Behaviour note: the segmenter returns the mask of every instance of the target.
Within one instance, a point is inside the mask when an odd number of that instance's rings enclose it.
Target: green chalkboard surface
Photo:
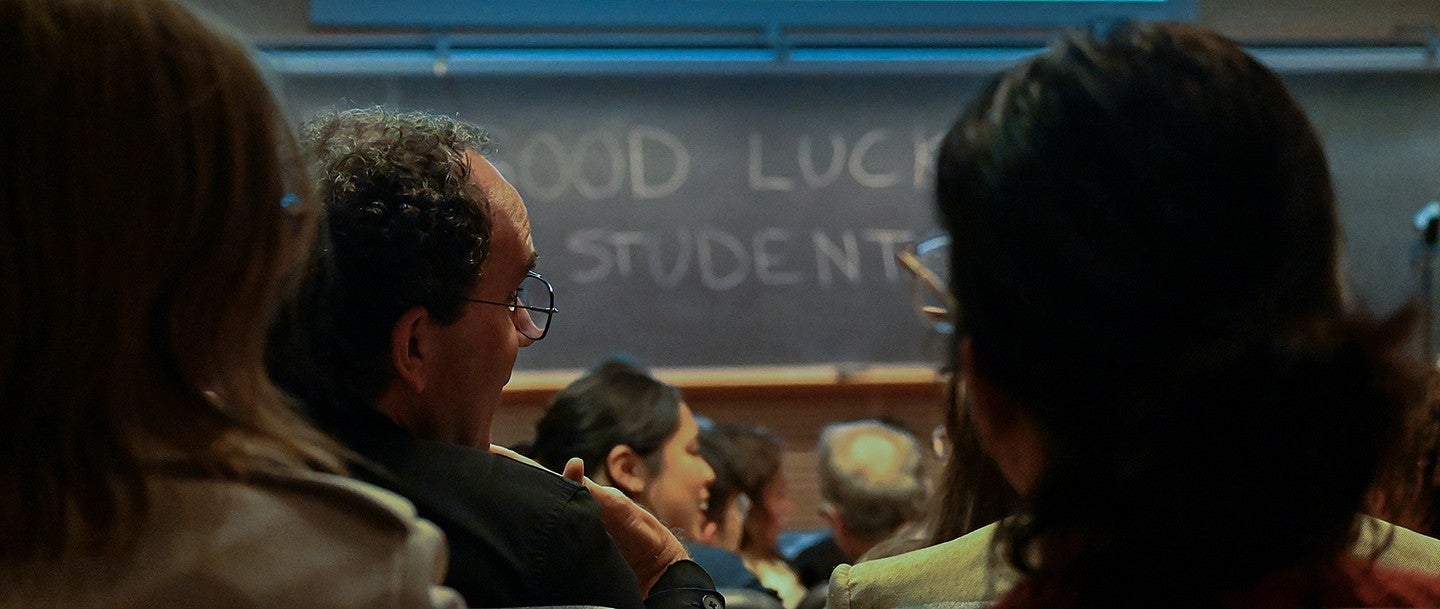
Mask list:
[[[550,337],[521,354],[521,370],[583,368],[609,352],[624,351],[663,367],[857,365],[937,361],[944,346],[908,308],[904,278],[892,255],[900,245],[935,231],[928,200],[934,147],[955,115],[984,79],[954,75],[856,76],[815,75],[608,76],[480,75],[449,77],[302,76],[286,80],[286,101],[296,118],[325,107],[383,104],[457,114],[491,129],[499,144],[492,159],[529,203],[540,271],[555,284],[559,310]],[[1410,214],[1440,192],[1440,77],[1424,73],[1287,76],[1328,143],[1348,237],[1348,261],[1358,295],[1383,308],[1412,292]]]

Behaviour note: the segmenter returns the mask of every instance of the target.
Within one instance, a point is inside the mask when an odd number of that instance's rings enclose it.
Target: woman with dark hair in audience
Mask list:
[[[678,529],[692,540],[699,537],[703,521],[703,511],[714,472],[699,453],[698,428],[695,417],[677,389],[653,378],[645,370],[624,361],[609,359],[558,393],[537,425],[530,455],[542,465],[559,473],[570,458],[577,457],[585,461],[585,474],[601,484],[615,486],[673,528]]]
[[[538,423],[529,455],[545,467],[560,472],[570,458],[582,459],[587,477],[618,489],[678,533],[694,561],[702,566],[713,578],[718,588],[747,588],[764,590],[736,555],[722,549],[701,544],[710,485],[716,474],[700,453],[698,422],[677,388],[655,379],[644,369],[626,360],[608,359],[560,391]]]
[[[992,600],[1013,586],[1019,575],[990,549],[1001,519],[1016,511],[1015,494],[981,446],[963,388],[952,382],[949,391],[958,392],[947,407],[943,438],[936,438],[937,450],[946,460],[945,470],[928,518],[920,525],[904,531],[864,555],[854,566],[844,565],[834,572],[829,605],[833,609],[877,609],[947,600],[970,601]],[[1427,515],[1435,512],[1426,502],[1435,500],[1434,459],[1437,434],[1435,390],[1432,385],[1431,403],[1413,416],[1403,456],[1379,478],[1368,513],[1390,522],[1367,516],[1360,519],[1359,537],[1351,548],[1355,556],[1376,557],[1377,564],[1397,569],[1426,570],[1440,563],[1440,540],[1434,539]],[[901,260],[921,281],[935,284],[935,290],[945,291],[949,262],[948,235],[930,242],[928,259]],[[945,326],[956,308],[953,302],[925,314],[946,313],[937,327]]]
[[[741,492],[749,499],[751,507],[744,518],[739,553],[747,568],[757,575],[762,585],[774,591],[787,609],[797,607],[807,591],[780,552],[779,539],[793,509],[793,503],[789,497],[783,470],[784,445],[778,437],[763,427],[739,425],[724,425],[719,430],[734,448],[734,458],[729,466]]]
[[[443,572],[444,549],[438,532],[395,495],[321,471],[340,472],[335,446],[300,420],[264,373],[266,323],[299,274],[316,231],[317,213],[286,122],[242,43],[220,34],[178,5],[162,0],[16,0],[0,7],[0,253],[0,515],[0,607],[422,607],[460,604],[453,592],[431,586]]]
[[[1047,606],[1163,604],[1225,605],[1435,604],[1433,584],[1390,571],[1434,567],[1436,540],[1355,513],[1416,392],[1409,362],[1400,354],[1405,317],[1377,323],[1345,311],[1338,287],[1333,200],[1323,156],[1306,119],[1274,76],[1224,39],[1184,26],[1123,26],[1076,33],[992,83],[946,137],[939,165],[937,199],[954,240],[962,373],[973,390],[965,412],[1028,506],[1022,515],[931,548],[855,566],[832,582],[831,609],[862,609],[937,601],[991,599],[1020,582],[1005,604]],[[1007,564],[998,563],[973,542],[993,536]]]
[[[998,603],[1003,607],[1158,606],[1235,607],[1438,606],[1440,577],[1390,569],[1350,552],[1365,495],[1420,394],[1413,362],[1404,355],[1412,315],[1375,320],[1348,309],[1341,295],[1335,202],[1323,151],[1307,118],[1275,75],[1226,39],[1191,26],[1121,23],[1072,32],[1046,51],[1003,74],[984,90],[942,141],[935,192],[942,222],[953,238],[952,283],[958,304],[959,367],[970,392],[980,440],[1025,503],[1022,517],[1002,522],[996,543],[1021,580]]]
[[[735,553],[739,552],[743,537],[746,518],[753,505],[749,497],[742,491],[740,478],[734,463],[739,457],[736,447],[725,432],[724,427],[702,417],[699,422],[700,431],[699,440],[701,455],[715,472],[715,478],[710,485],[699,542]]]

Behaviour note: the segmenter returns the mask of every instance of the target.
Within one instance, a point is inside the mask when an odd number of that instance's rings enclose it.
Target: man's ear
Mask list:
[[[959,357],[962,375],[981,443],[1011,485],[1022,495],[1028,494],[1040,475],[1043,461],[1043,446],[1039,429],[1033,417],[1010,393],[977,371],[972,343],[968,337],[961,340]]]
[[[851,533],[847,527],[841,512],[831,504],[824,503],[819,511],[829,525],[835,544],[839,547],[847,562],[855,563],[873,544]]]
[[[648,469],[642,456],[628,445],[621,444],[613,447],[605,459],[604,470],[611,483],[629,496],[634,497],[644,492],[649,475]]]
[[[821,504],[819,511],[821,515],[833,531],[845,531],[845,522],[839,510],[827,502]]]
[[[426,371],[427,356],[431,355],[429,340],[429,311],[421,306],[415,306],[404,312],[397,320],[392,328],[390,347],[390,357],[392,365],[396,372],[396,380],[412,392],[419,393],[425,390],[427,378]]]

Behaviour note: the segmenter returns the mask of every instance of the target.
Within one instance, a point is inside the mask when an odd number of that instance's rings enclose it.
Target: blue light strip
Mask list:
[[[262,53],[277,73],[295,76],[344,75],[477,75],[498,74],[609,75],[756,74],[819,74],[842,73],[887,74],[980,74],[996,72],[1040,50],[1034,48],[977,47],[973,48],[799,48],[783,52],[772,49],[649,49],[456,49],[442,54],[430,49],[390,50],[270,50]],[[1264,63],[1281,73],[1394,72],[1440,72],[1440,63],[1434,53],[1419,45],[1400,47],[1352,47],[1258,48],[1249,49]]]
[[[1019,27],[1056,26],[1080,23],[1099,18],[1126,17],[1153,20],[1193,20],[1197,13],[1197,0],[858,0],[842,2],[806,0],[411,0],[310,0],[310,22],[314,26],[352,28],[423,28],[428,29],[526,27],[542,28],[717,27]]]

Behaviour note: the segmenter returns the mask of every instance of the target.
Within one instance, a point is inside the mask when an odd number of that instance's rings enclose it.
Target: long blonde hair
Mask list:
[[[219,477],[242,477],[264,470],[340,467],[327,440],[300,421],[262,366],[266,328],[280,301],[294,286],[316,231],[317,212],[290,130],[246,47],[168,0],[19,0],[0,3],[0,102],[0,293],[0,539],[0,564],[54,559],[67,548],[102,548],[126,539],[147,509],[146,474],[153,460],[180,460]]]

